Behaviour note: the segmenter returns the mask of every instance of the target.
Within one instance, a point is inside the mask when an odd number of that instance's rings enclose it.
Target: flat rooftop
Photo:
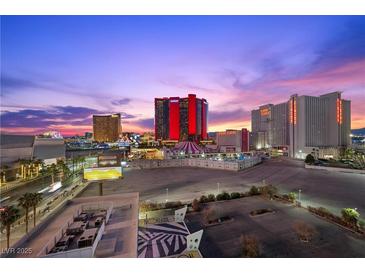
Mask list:
[[[138,214],[139,195],[136,191],[132,193],[127,193],[103,196],[96,196],[77,198],[70,201],[47,220],[37,226],[35,231],[31,231],[27,239],[22,239],[16,247],[32,249],[30,254],[15,254],[15,257],[40,257],[44,256],[43,252],[46,246],[51,244],[56,235],[60,234],[60,229],[65,226],[69,220],[73,218],[82,206],[90,206],[104,204],[112,205],[112,211],[109,220],[106,224],[103,234],[95,250],[94,257],[116,257],[133,258],[137,257]]]

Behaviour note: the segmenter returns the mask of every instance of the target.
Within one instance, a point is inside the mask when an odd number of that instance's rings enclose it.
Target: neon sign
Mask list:
[[[337,122],[338,124],[342,124],[343,121],[342,116],[342,100],[339,98],[337,98],[336,106],[337,118]]]
[[[296,125],[297,121],[297,107],[296,100],[297,99],[293,98],[290,100],[289,109],[289,119],[291,124]]]

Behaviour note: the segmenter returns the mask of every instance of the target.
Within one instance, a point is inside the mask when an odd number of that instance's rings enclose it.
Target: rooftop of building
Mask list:
[[[36,138],[34,144],[33,157],[39,159],[47,159],[63,157],[65,156],[66,147],[63,139],[41,138]]]
[[[176,96],[168,97],[163,97],[155,98],[155,100],[168,100],[173,99],[171,100],[184,99],[188,99],[189,97],[193,97],[197,99],[202,100],[206,102],[207,100],[204,98],[199,98],[195,95],[197,94],[188,94],[188,96],[186,97],[180,97]]]
[[[93,117],[112,117],[116,116],[121,117],[121,114],[119,113],[115,113],[109,114],[111,113],[107,114],[108,113],[104,114],[94,114]]]
[[[3,149],[19,148],[23,148],[32,147],[35,139],[35,136],[31,135],[15,135],[1,134],[0,137],[0,148]]]
[[[21,239],[15,246],[21,248],[30,248],[33,254],[18,254],[19,257],[43,257],[51,254],[63,257],[65,251],[78,249],[78,242],[86,230],[90,231],[101,236],[99,239],[94,238],[92,245],[96,241],[96,247],[94,251],[94,257],[119,257],[130,258],[137,257],[138,214],[139,195],[137,192],[112,195],[76,198],[69,201],[52,216],[41,223],[33,230],[29,234],[27,239]],[[61,240],[66,234],[67,229],[79,219],[81,214],[86,213],[93,215],[86,221],[95,223],[97,221],[91,218],[96,217],[95,212],[105,219],[108,214],[100,215],[103,212],[109,212],[108,220],[105,224],[100,234],[98,228],[90,227],[93,231],[84,228],[81,235],[77,235],[78,238],[73,237],[67,248],[62,248],[56,252],[50,252]],[[66,241],[70,241],[68,237]]]

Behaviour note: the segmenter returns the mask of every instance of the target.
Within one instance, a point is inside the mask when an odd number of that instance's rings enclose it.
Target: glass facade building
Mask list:
[[[189,94],[187,98],[173,97],[155,98],[155,139],[163,141],[171,140],[172,141],[199,141],[207,139],[207,120],[208,104],[206,100],[197,98],[195,94]]]

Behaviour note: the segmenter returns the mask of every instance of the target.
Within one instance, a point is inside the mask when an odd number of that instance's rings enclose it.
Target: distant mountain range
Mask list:
[[[365,128],[360,128],[362,129],[352,129],[351,132],[352,134],[357,135],[365,135]]]

